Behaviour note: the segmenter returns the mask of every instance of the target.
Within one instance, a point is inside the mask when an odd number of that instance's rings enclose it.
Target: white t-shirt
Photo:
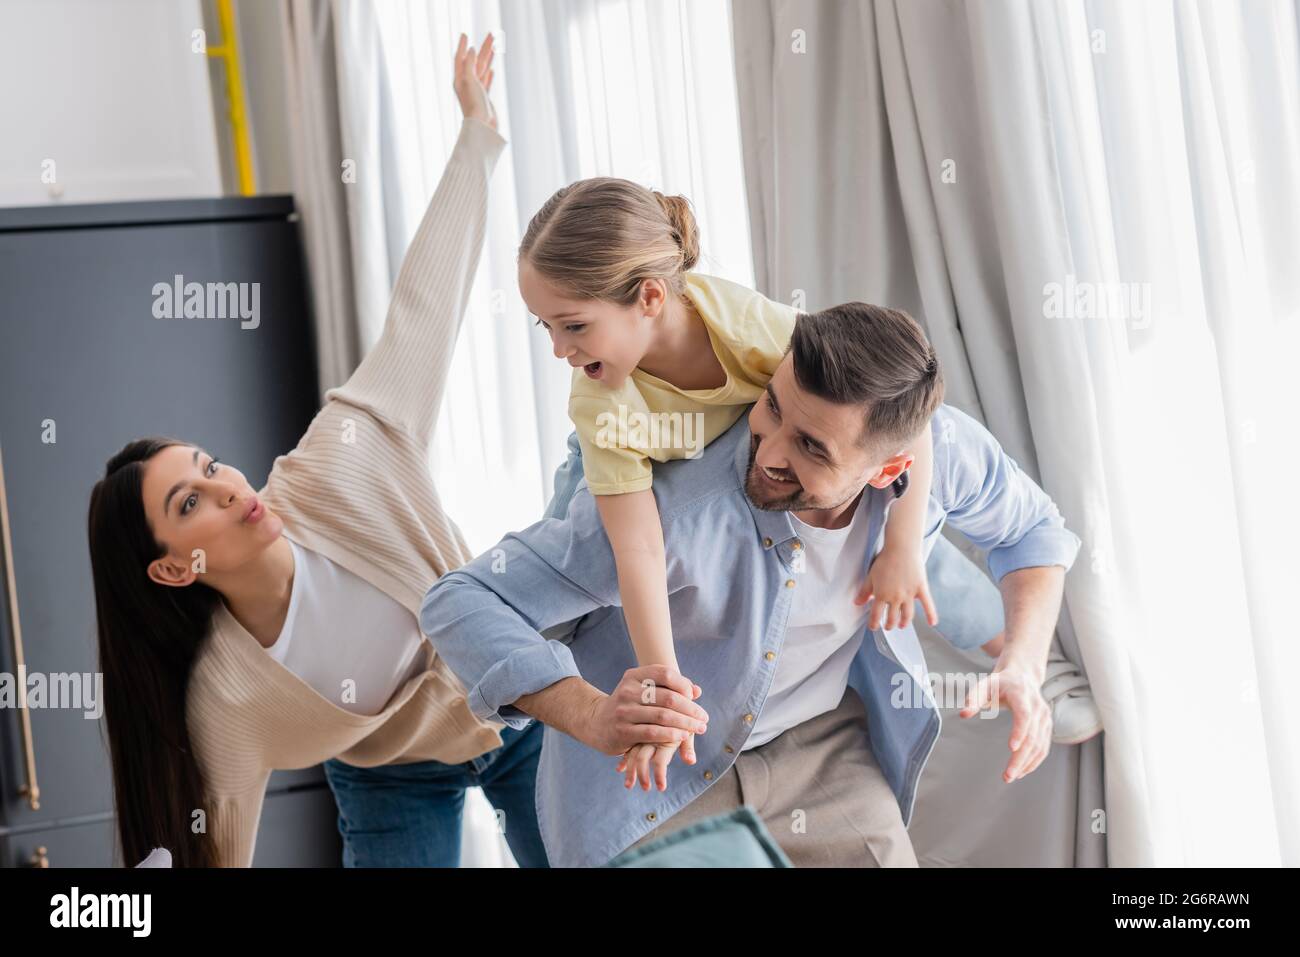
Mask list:
[[[792,572],[795,585],[784,641],[771,688],[742,751],[764,744],[787,729],[836,708],[847,688],[849,671],[860,644],[870,605],[855,605],[853,600],[864,580],[868,565],[869,510],[859,500],[849,525],[835,530],[811,526],[790,515],[799,541],[803,543],[803,567]]]
[[[372,715],[381,712],[393,694],[422,669],[420,650],[424,640],[415,615],[400,603],[360,577],[318,553],[291,540],[295,566],[290,603],[284,626],[275,643],[266,649],[270,655],[336,705],[357,714]]]

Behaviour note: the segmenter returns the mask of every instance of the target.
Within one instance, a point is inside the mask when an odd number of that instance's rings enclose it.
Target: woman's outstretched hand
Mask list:
[[[469,40],[465,34],[461,34],[454,59],[455,72],[453,85],[464,116],[477,119],[487,124],[493,129],[497,129],[497,118],[489,96],[493,78],[494,36],[489,32],[486,36],[480,49],[467,46]]]

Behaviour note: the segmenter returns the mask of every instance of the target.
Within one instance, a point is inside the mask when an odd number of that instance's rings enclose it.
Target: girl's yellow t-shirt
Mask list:
[[[706,325],[715,352],[728,378],[724,385],[714,389],[685,390],[636,368],[617,390],[588,378],[581,368],[574,370],[568,412],[579,437],[587,484],[594,495],[620,494],[648,489],[652,484],[652,462],[694,457],[732,425],[748,405],[759,399],[787,348],[798,311],[739,284],[704,274],[686,273],[686,294]]]

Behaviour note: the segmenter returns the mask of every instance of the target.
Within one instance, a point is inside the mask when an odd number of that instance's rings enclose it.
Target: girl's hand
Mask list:
[[[919,548],[893,548],[886,546],[873,561],[866,579],[854,602],[859,605],[874,599],[874,603],[869,613],[868,626],[872,632],[883,626],[888,630],[909,626],[913,620],[915,602],[920,600],[930,626],[936,626],[939,620],[929,591],[924,562]]]
[[[667,784],[666,770],[675,752],[680,751],[684,763],[694,765],[697,759],[694,748],[694,733],[689,733],[679,742],[667,742],[662,744],[646,743],[634,745],[623,754],[615,771],[625,774],[625,788],[630,789],[640,779],[643,790],[648,790],[653,779],[660,791],[666,790]],[[702,692],[699,686],[691,683],[691,700],[699,698]]]
[[[615,770],[625,775],[625,788],[631,789],[639,778],[643,790],[650,790],[652,779],[659,791],[667,790],[667,767],[679,746],[677,742],[660,745],[648,744],[638,744],[626,752]]]
[[[489,96],[494,73],[492,66],[494,54],[494,37],[488,32],[479,51],[467,46],[469,40],[465,34],[461,34],[454,59],[454,88],[464,116],[480,120],[496,131],[497,118]]]

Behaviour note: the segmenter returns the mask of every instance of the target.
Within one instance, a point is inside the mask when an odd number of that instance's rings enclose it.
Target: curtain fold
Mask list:
[[[283,40],[283,65],[286,81],[286,107],[296,207],[299,213],[316,339],[315,345],[321,395],[345,381],[361,359],[352,276],[347,200],[340,172],[342,157],[334,47],[334,21],[328,4],[317,0],[285,0],[280,6]]]

